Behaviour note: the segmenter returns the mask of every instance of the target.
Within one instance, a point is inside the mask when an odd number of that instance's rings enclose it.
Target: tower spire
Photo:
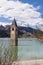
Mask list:
[[[18,26],[17,25],[15,17],[12,23],[12,25]]]

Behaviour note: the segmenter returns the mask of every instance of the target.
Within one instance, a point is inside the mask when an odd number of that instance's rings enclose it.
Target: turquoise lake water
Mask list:
[[[39,40],[36,38],[18,38],[18,46],[16,47],[17,49],[17,59],[19,60],[23,60],[36,59],[43,59],[43,42]],[[0,57],[3,56],[4,50],[7,49],[8,51],[10,44],[10,38],[0,38]],[[8,56],[6,52],[7,58]],[[13,52],[15,51],[13,50],[12,50]],[[16,51],[15,52],[16,54]]]

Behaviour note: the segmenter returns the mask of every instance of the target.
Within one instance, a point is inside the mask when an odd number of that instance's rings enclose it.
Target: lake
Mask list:
[[[14,56],[15,56],[15,58],[17,58],[17,60],[29,60],[29,59],[43,59],[43,42],[39,40],[37,38],[31,38],[30,36],[29,38],[18,38],[18,46],[15,46],[15,48],[11,48],[12,49],[12,52],[15,55],[13,56],[14,59]],[[9,55],[11,54],[8,52],[9,49],[10,49],[10,38],[0,38],[0,59],[2,57],[2,59],[6,56],[4,54],[6,54],[7,57],[6,58],[8,58],[7,60],[9,59]],[[4,51],[8,51],[4,53]],[[14,53],[15,53],[15,54]]]

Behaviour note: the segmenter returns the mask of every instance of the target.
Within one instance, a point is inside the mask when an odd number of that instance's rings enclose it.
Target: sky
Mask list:
[[[18,27],[19,26],[30,26],[35,28],[36,26],[42,29],[43,27],[43,0],[0,0],[0,25],[10,25],[12,22],[15,17]],[[42,25],[42,26],[41,27],[41,25]]]

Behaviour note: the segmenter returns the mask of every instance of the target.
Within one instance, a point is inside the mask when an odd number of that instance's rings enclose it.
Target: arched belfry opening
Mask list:
[[[11,45],[17,45],[18,33],[18,29],[17,24],[15,18],[14,19],[11,25],[11,31],[10,35],[11,41]]]

